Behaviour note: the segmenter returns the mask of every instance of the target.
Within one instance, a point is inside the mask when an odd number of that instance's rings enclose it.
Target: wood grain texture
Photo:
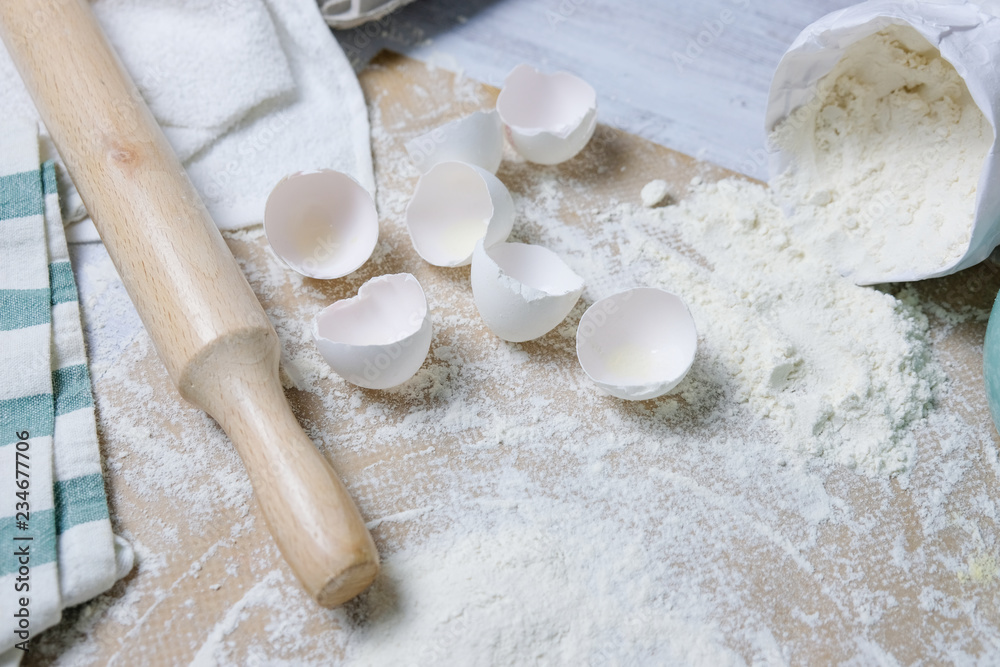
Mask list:
[[[268,319],[149,110],[106,41],[85,0],[0,2],[2,37],[97,226],[106,247],[180,395],[210,413],[230,436],[246,467],[267,522],[283,554],[307,590],[323,606],[337,605],[359,593],[373,580],[379,564],[374,545],[351,498],[331,468],[303,432],[284,397],[278,377],[279,341]]]
[[[832,520],[813,525],[814,500],[784,485],[802,477],[787,466],[750,466],[751,478],[723,461],[742,460],[729,438],[710,448],[674,440],[681,425],[655,413],[677,399],[659,398],[650,408],[595,396],[575,357],[574,334],[588,296],[554,333],[518,347],[516,369],[508,349],[480,322],[469,287],[468,270],[431,267],[416,255],[405,228],[405,206],[420,174],[406,162],[405,142],[494,101],[497,92],[405,58],[383,55],[360,75],[372,118],[381,233],[375,256],[356,273],[335,282],[297,278],[273,257],[260,230],[228,235],[226,239],[279,330],[291,364],[317,373],[287,393],[315,442],[337,461],[387,563],[369,591],[338,610],[319,610],[296,585],[269,538],[240,468],[221,431],[178,401],[144,334],[120,348],[121,358],[94,376],[115,526],[145,549],[136,572],[92,603],[65,613],[62,625],[40,636],[24,667],[72,663],[75,656],[110,665],[185,664],[351,664],[352,653],[418,621],[420,581],[406,562],[445,563],[461,537],[493,539],[498,512],[534,533],[557,522],[610,512],[644,519],[599,542],[589,567],[599,581],[621,581],[622,542],[691,525],[673,548],[632,552],[647,575],[635,582],[652,606],[631,606],[626,623],[673,615],[693,619],[692,631],[718,626],[722,642],[749,664],[959,664],[948,649],[989,662],[1000,612],[1000,570],[985,568],[972,580],[969,563],[995,564],[1000,535],[993,499],[1000,496],[999,444],[981,387],[983,322],[971,317],[955,328],[932,315],[933,351],[955,387],[935,409],[951,416],[955,432],[917,432],[918,464],[906,480],[871,479],[846,469],[832,472],[819,493],[836,507]],[[435,322],[435,343],[418,377],[398,391],[368,391],[321,372],[319,354],[296,326],[376,275],[412,271],[427,292]],[[641,187],[654,177],[666,178],[676,202],[683,202],[691,179],[715,180],[732,174],[603,125],[580,157],[546,171],[560,194],[549,214],[575,233],[601,239],[600,225],[613,202],[638,202]],[[1000,270],[986,262],[958,275],[908,286],[940,316],[988,308],[1000,287]],[[456,664],[454,646],[475,637],[503,637],[503,629],[459,618],[414,650],[412,664]],[[106,322],[121,312],[111,288],[81,288],[91,347],[110,344]],[[522,212],[544,197],[536,166],[508,158],[498,172]],[[514,240],[551,246],[554,232],[523,215],[515,225]],[[604,477],[652,487],[645,502],[631,502],[603,484]],[[108,259],[99,245],[74,247],[75,258],[87,252],[96,274],[107,273]],[[632,443],[605,453],[598,443],[611,429]],[[479,562],[483,592],[495,585],[493,559]],[[530,487],[497,484],[511,472],[538,480]],[[464,590],[453,572],[423,580],[453,582],[439,592]],[[590,484],[587,463],[595,447],[602,471]],[[593,626],[602,633],[624,618],[613,613]],[[565,498],[567,516],[550,514],[552,497]],[[479,415],[442,429],[473,406],[484,406]],[[547,406],[544,413],[525,408],[526,393]],[[586,619],[608,599],[595,590]],[[479,382],[477,369],[487,369],[495,380]],[[597,654],[591,664],[614,664],[613,658]],[[544,555],[568,551],[556,540]],[[679,631],[656,640],[685,642]],[[524,448],[529,437],[550,445]],[[513,539],[504,555],[522,553]],[[697,608],[709,602],[710,616],[698,616]],[[203,432],[208,439],[193,443],[189,434]]]

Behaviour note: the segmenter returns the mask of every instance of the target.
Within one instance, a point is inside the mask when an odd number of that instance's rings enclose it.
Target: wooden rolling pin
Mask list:
[[[278,378],[280,348],[276,333],[153,116],[108,43],[85,0],[0,0],[0,34],[74,181],[131,298],[181,396],[213,416],[230,437],[244,463],[264,517],[281,552],[307,590],[323,607],[342,604],[367,588],[379,570],[376,548],[352,499],[328,463],[304,433],[288,405]]]

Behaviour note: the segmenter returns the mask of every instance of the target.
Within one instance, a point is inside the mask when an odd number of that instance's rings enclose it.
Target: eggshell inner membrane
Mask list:
[[[485,249],[486,254],[494,261],[505,274],[522,284],[550,295],[564,295],[580,289],[583,284],[583,279],[572,271],[557,255],[545,247],[519,243],[502,243]]]
[[[415,334],[421,327],[427,312],[426,298],[417,280],[404,274],[372,279],[360,288],[358,296],[334,303],[317,316],[316,332],[323,338],[339,343],[351,345],[390,345]]]
[[[370,257],[378,239],[378,214],[370,194],[348,175],[329,170],[292,175],[281,181],[270,194],[265,207],[264,226],[268,241],[275,253],[294,269],[311,277],[322,278],[340,277],[356,270]]]
[[[690,314],[682,300],[674,295],[654,288],[641,288],[607,298],[594,304],[581,320],[578,353],[581,364],[590,376],[597,382],[625,387],[646,385],[674,380],[686,373],[691,364],[697,344],[697,334]]]
[[[411,237],[419,254],[433,264],[448,266],[471,255],[478,240],[484,237],[494,210],[488,187],[479,173],[472,167],[460,163],[451,162],[438,164],[422,177],[407,212],[407,216]]]
[[[497,102],[497,109],[506,125],[517,127],[521,132],[543,131],[565,136],[573,131],[596,104],[596,91],[585,81],[568,73],[543,74],[528,65],[521,65],[514,69],[507,78]]]

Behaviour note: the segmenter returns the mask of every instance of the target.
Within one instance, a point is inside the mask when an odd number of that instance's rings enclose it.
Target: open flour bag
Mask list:
[[[962,0],[947,2],[874,0],[829,14],[806,28],[792,44],[778,65],[770,90],[765,121],[771,153],[771,185],[786,211],[793,215],[797,231],[825,252],[843,273],[861,284],[916,280],[951,274],[983,261],[1000,242],[1000,162],[997,155],[997,127],[1000,114],[1000,11]]]

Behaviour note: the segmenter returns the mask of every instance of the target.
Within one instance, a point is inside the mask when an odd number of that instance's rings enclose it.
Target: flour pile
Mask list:
[[[970,95],[962,78],[928,41],[909,26],[892,26],[851,45],[835,68],[818,83],[816,103],[802,109],[776,128],[770,139],[773,146],[794,157],[791,166],[771,183],[787,208],[796,210],[797,233],[832,258],[839,269],[862,284],[889,282],[908,274],[931,274],[956,264],[969,246],[979,174],[993,141],[993,129]]]
[[[479,85],[438,72],[408,72],[407,85],[423,86],[425,106],[370,98],[381,229],[376,254],[357,274],[338,281],[313,281],[286,269],[268,251],[260,227],[226,236],[281,338],[290,399],[311,438],[341,471],[378,544],[384,570],[370,591],[340,609],[322,612],[294,580],[257,513],[246,473],[224,434],[204,415],[180,403],[101,246],[78,246],[74,252],[93,254],[81,281],[115,515],[140,555],[137,574],[39,639],[35,658],[67,665],[177,663],[229,665],[658,665],[983,663],[1000,643],[998,625],[1000,466],[975,355],[1000,275],[975,267],[955,302],[934,295],[947,280],[889,289],[860,288],[802,236],[766,188],[701,165],[675,162],[667,187],[657,182],[643,199],[633,167],[609,168],[638,141],[608,130],[573,164],[551,169],[507,159],[498,173],[514,197],[518,217],[511,240],[549,247],[587,281],[586,293],[565,322],[536,342],[506,344],[486,329],[473,304],[467,270],[430,267],[415,255],[404,225],[405,209],[419,174],[405,161],[404,142],[456,113],[492,104]],[[638,284],[657,286],[681,295],[690,305],[700,333],[699,356],[676,392],[654,401],[624,402],[602,394],[581,371],[575,355],[576,326],[589,302]],[[382,393],[359,389],[332,373],[312,343],[311,317],[372,276],[412,270],[425,289],[435,323],[429,359],[412,380]],[[644,163],[640,179],[661,177]]]
[[[604,559],[603,544],[613,526],[607,521],[588,519],[585,511],[564,502],[547,499],[528,508],[494,508],[487,511],[492,529],[474,525],[447,532],[436,539],[438,550],[410,549],[386,559],[383,576],[366,601],[380,616],[392,608],[393,614],[372,618],[348,640],[358,648],[350,657],[358,667],[456,665],[467,667],[538,664],[559,665],[617,665],[624,655],[647,664],[697,664],[722,666],[743,664],[737,653],[726,647],[719,629],[686,621],[683,614],[656,600],[649,582],[652,576],[668,578],[667,567],[651,563],[645,548],[633,539],[623,538],[621,559],[615,568],[603,571],[592,566]]]
[[[635,241],[625,249],[631,259],[646,261],[646,282],[683,295],[689,302],[701,333],[704,364],[719,364],[735,401],[747,401],[760,416],[770,418],[787,448],[810,455],[825,456],[868,473],[893,474],[906,470],[914,455],[908,427],[927,413],[940,372],[931,362],[926,318],[917,307],[877,290],[857,286],[839,275],[832,265],[796,242],[795,232],[765,187],[735,179],[699,186],[677,206],[651,210],[625,206],[605,215],[608,225],[620,222]]]
[[[479,462],[498,456],[503,445],[524,456],[581,457],[571,482],[544,477],[546,493],[507,469],[482,493],[501,502],[460,500],[428,543],[413,543],[385,558],[385,577],[366,600],[367,615],[347,641],[349,659],[359,665],[677,664],[744,665],[707,608],[715,604],[690,593],[718,575],[719,544],[759,545],[811,574],[812,567],[792,545],[753,518],[757,500],[729,498],[721,488],[742,473],[756,479],[761,459],[800,471],[778,482],[786,511],[811,527],[832,516],[820,481],[801,470],[802,462],[816,455],[882,476],[907,470],[914,461],[913,423],[926,415],[942,375],[931,359],[927,320],[916,305],[853,283],[795,243],[786,219],[765,187],[739,179],[694,184],[679,204],[653,209],[633,204],[613,204],[587,211],[586,231],[564,221],[562,183],[542,176],[516,201],[524,223],[514,234],[557,250],[588,283],[587,299],[599,298],[630,282],[659,286],[688,298],[701,334],[699,357],[677,396],[662,399],[631,421],[584,381],[573,388],[591,416],[589,424],[550,408],[540,424],[540,400],[529,410],[518,410],[515,390],[502,407],[457,396],[464,424],[490,405],[489,432],[466,454]],[[462,383],[524,387],[525,360],[505,359],[492,368],[451,372],[469,374]],[[742,635],[752,655],[771,665],[787,660],[772,636],[758,627]],[[649,527],[661,522],[663,488],[680,489],[691,503],[671,501],[669,524],[647,533],[624,526]],[[606,462],[620,452],[641,462],[617,475]],[[436,511],[425,510],[402,518],[438,526]],[[579,442],[579,452],[557,451],[557,442]],[[433,418],[437,432],[455,420],[443,414]],[[573,326],[563,326],[558,336],[572,341]],[[721,606],[743,604],[720,594]],[[703,569],[687,570],[694,553]],[[669,467],[653,463],[668,451]],[[747,426],[747,406],[757,425]]]

